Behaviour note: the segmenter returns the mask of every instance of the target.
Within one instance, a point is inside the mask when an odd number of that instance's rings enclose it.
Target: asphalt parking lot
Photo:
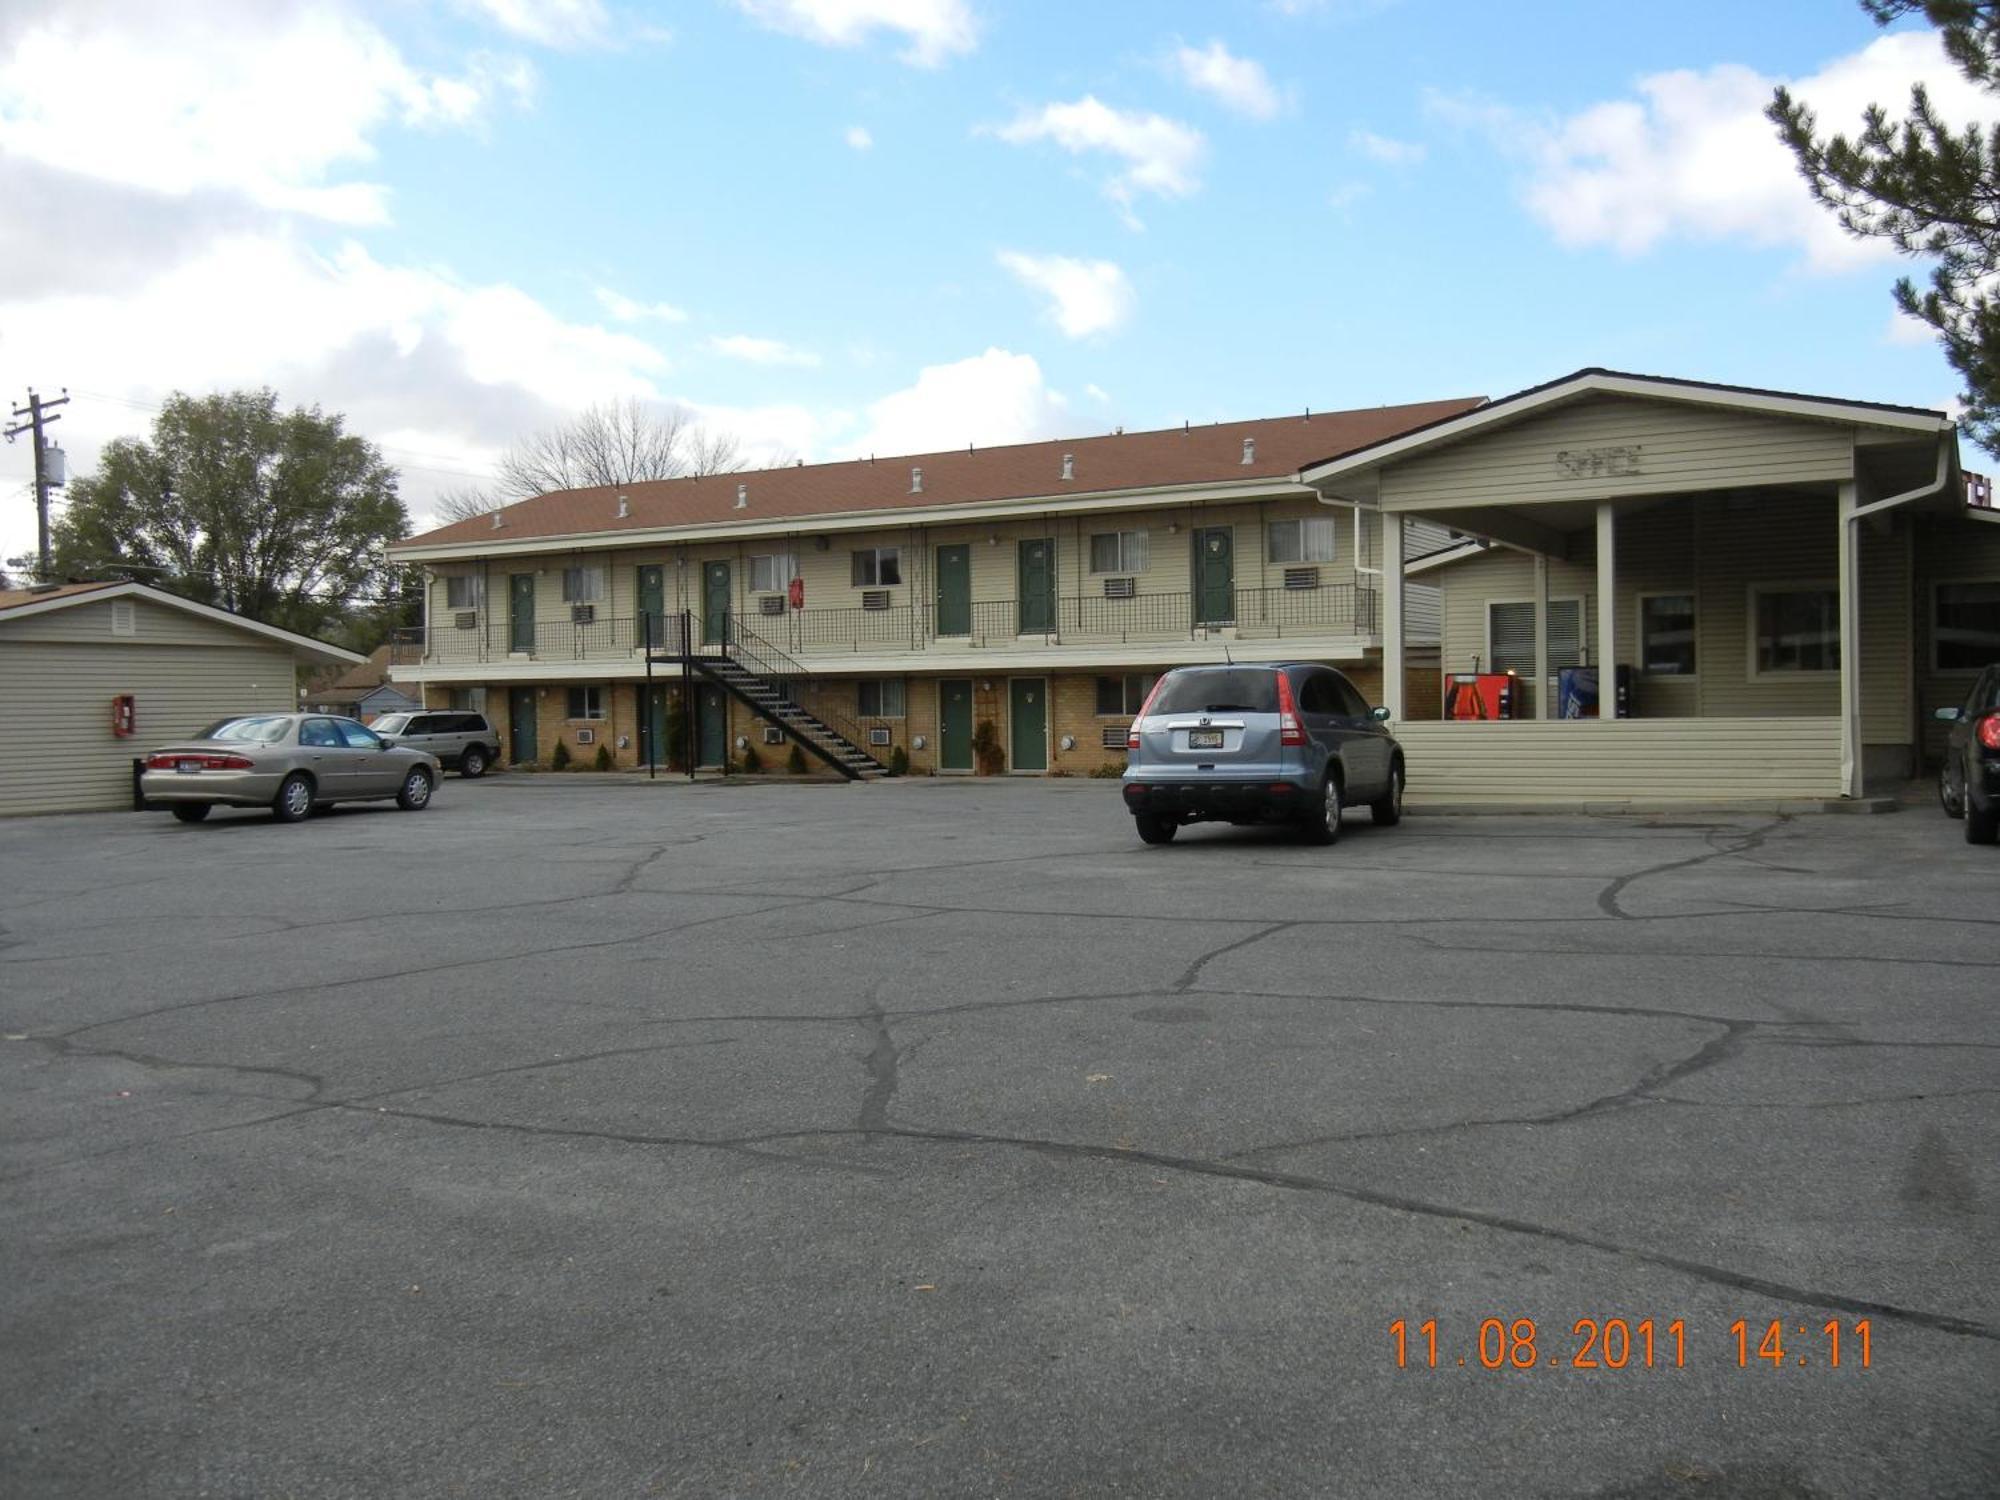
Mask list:
[[[12,1496],[1482,1495],[1771,1497],[1992,1495],[2000,1488],[1999,863],[1928,808],[1879,817],[1419,817],[1315,850],[1270,833],[1203,829],[1159,850],[1138,845],[1110,787],[1090,781],[687,786],[507,777],[447,785],[426,813],[347,809],[289,828],[257,816],[98,815],[0,823],[0,1491]]]

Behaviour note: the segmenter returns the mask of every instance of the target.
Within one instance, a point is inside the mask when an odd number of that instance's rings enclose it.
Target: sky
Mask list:
[[[1475,395],[1497,396],[1591,365],[1943,408],[1959,386],[1927,332],[1896,317],[1888,289],[1904,266],[1886,247],[1849,240],[1811,200],[1760,110],[1783,81],[1844,129],[1874,100],[1899,110],[1920,78],[1951,118],[1992,120],[2000,107],[1965,84],[1921,25],[1879,30],[1852,0],[1690,0],[1671,6],[1609,6],[1593,0],[670,0],[7,0],[0,17],[0,396],[71,394],[54,435],[82,473],[108,438],[143,434],[167,394],[270,385],[285,403],[335,411],[385,451],[419,530],[440,490],[480,485],[510,442],[606,399],[679,404],[768,462],[806,461]],[[0,449],[0,558],[33,544],[31,453],[25,440]]]

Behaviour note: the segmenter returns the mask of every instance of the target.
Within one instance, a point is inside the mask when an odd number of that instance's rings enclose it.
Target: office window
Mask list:
[[[1096,678],[1097,711],[1098,716],[1137,716],[1158,677],[1152,674],[1135,673],[1118,676],[1100,676]]]
[[[1148,537],[1145,531],[1121,531],[1090,535],[1090,571],[1094,574],[1135,574],[1145,571],[1148,558]]]
[[[1640,663],[1642,672],[1657,675],[1694,675],[1696,671],[1696,618],[1694,597],[1689,594],[1643,595],[1640,600]]]
[[[1761,587],[1753,590],[1754,668],[1756,673],[1831,672],[1840,669],[1838,595],[1835,588],[1815,585]]]
[[[1532,679],[1535,668],[1535,604],[1531,601],[1493,601],[1488,605],[1488,659],[1483,670],[1495,672],[1514,672]],[[1582,657],[1582,601],[1575,598],[1549,600],[1547,632],[1549,669],[1552,673],[1563,667],[1580,665]]]
[[[1273,564],[1288,564],[1333,561],[1335,556],[1335,523],[1333,517],[1309,517],[1270,522],[1268,526],[1268,561]]]
[[[450,690],[450,707],[456,710],[483,713],[486,706],[486,689],[482,687],[458,687]]]
[[[750,591],[754,593],[773,593],[784,592],[797,570],[793,559],[788,553],[750,556]]]
[[[580,567],[565,568],[563,578],[563,598],[565,602],[595,602],[603,597],[605,569],[596,566]]]
[[[905,716],[905,681],[900,678],[862,680],[859,684],[858,703],[859,716],[866,718],[901,718]]]
[[[447,608],[455,610],[480,608],[484,602],[484,578],[478,575],[454,575],[446,578],[447,598]]]
[[[1934,668],[1939,671],[1976,671],[2000,659],[2000,580],[1940,583],[1934,589],[1932,635]]]
[[[901,584],[898,548],[889,547],[859,550],[852,553],[852,586],[857,587],[883,587]]]
[[[573,720],[595,720],[604,718],[603,689],[598,686],[573,686],[568,689],[568,710],[567,717]]]

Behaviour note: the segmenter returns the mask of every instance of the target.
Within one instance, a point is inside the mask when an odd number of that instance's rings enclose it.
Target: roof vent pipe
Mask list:
[[[913,466],[911,470],[910,494],[923,494],[923,472],[921,467]]]
[[[502,512],[496,509],[492,513],[492,529],[502,529],[504,525],[504,518]]]
[[[1246,437],[1243,441],[1241,464],[1249,465],[1255,462],[1255,441],[1253,437]]]
[[[1062,480],[1074,480],[1074,455],[1065,453],[1062,457]]]
[[[616,513],[618,518],[626,518],[630,515],[628,498],[621,494],[617,499],[617,509]]]
[[[747,509],[748,502],[747,483],[738,483],[734,509]]]

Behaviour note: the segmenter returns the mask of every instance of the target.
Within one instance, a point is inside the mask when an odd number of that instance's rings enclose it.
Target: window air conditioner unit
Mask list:
[[[578,745],[588,745],[595,742],[595,732],[593,728],[584,727],[576,730],[576,737]]]
[[[776,726],[767,725],[762,728],[763,743],[767,745],[781,745],[784,741],[784,732]]]
[[[759,613],[765,616],[778,616],[784,613],[786,605],[785,597],[781,595],[766,595],[759,597],[758,602]]]
[[[1288,590],[1308,590],[1318,588],[1320,583],[1319,568],[1311,566],[1305,567],[1289,567],[1284,570],[1284,588]]]
[[[476,611],[465,611],[454,614],[454,628],[462,630],[476,629],[478,623]]]
[[[1136,579],[1129,577],[1112,577],[1103,580],[1103,596],[1108,599],[1129,599],[1136,596]]]
[[[571,605],[571,619],[574,624],[589,624],[594,622],[595,614],[595,604],[581,603]]]
[[[889,746],[892,741],[892,733],[890,729],[885,727],[871,727],[868,731],[868,741],[871,746]]]
[[[867,610],[888,610],[891,606],[891,593],[885,589],[863,591],[861,608]]]
[[[1102,748],[1109,750],[1123,750],[1127,749],[1128,727],[1114,725],[1105,725],[1102,730]]]

